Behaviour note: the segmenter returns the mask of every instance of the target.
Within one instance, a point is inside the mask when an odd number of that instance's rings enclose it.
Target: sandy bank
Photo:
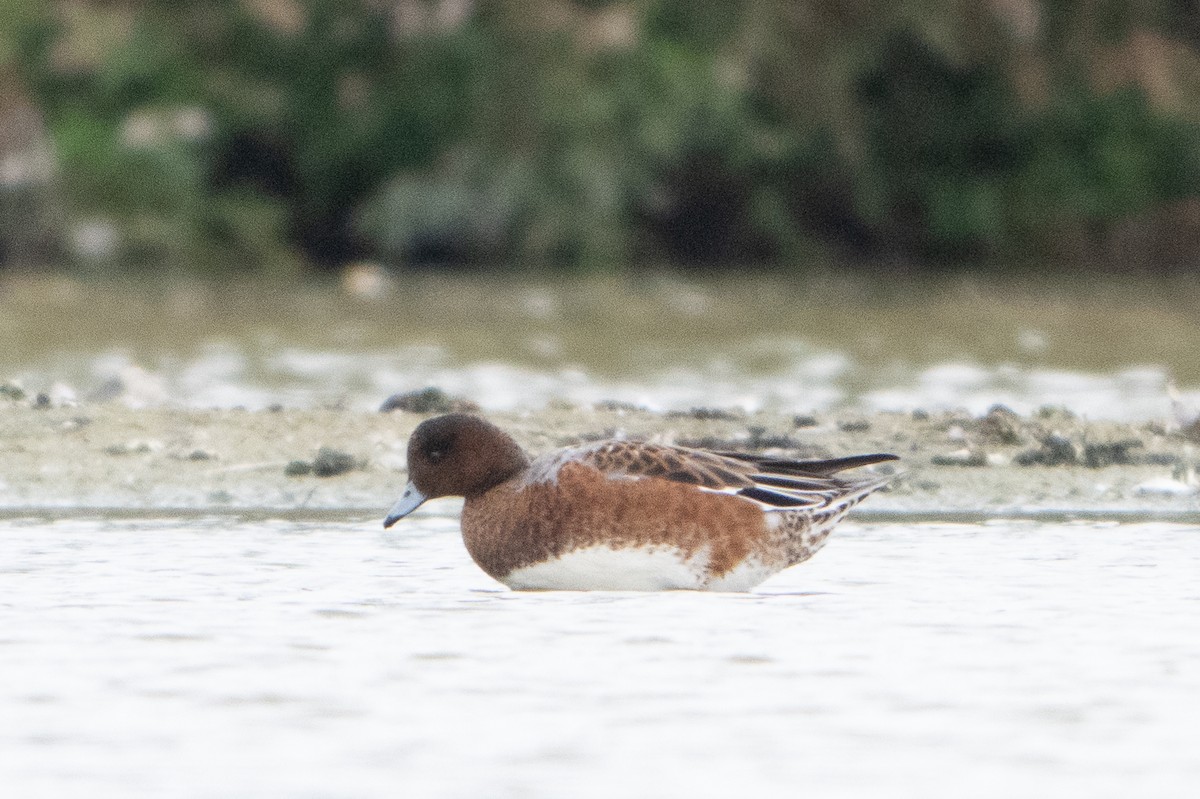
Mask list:
[[[887,514],[1000,516],[1064,511],[1095,515],[1165,515],[1185,518],[1200,511],[1196,477],[1197,447],[1185,433],[1160,426],[1086,422],[1062,411],[1024,419],[1001,409],[977,418],[956,414],[887,414],[870,417],[801,417],[702,410],[686,414],[657,414],[624,407],[564,408],[491,416],[533,453],[592,438],[620,435],[693,445],[807,457],[885,451],[903,457],[892,489],[869,500],[858,512],[862,518]],[[365,413],[335,410],[263,412],[131,409],[115,404],[44,407],[0,396],[0,508],[10,513],[28,510],[143,509],[227,512],[236,510],[380,512],[388,506],[404,482],[404,449],[409,432],[426,416],[411,412]]]

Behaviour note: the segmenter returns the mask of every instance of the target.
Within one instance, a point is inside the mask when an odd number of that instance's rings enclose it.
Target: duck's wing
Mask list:
[[[656,477],[716,490],[753,486],[750,476],[754,469],[739,461],[706,451],[644,442],[616,440],[603,442],[580,450],[577,459],[610,476],[631,479]]]
[[[898,459],[895,455],[883,454],[862,455],[828,460],[786,460],[734,453],[716,452],[633,441],[608,441],[579,450],[576,459],[616,478],[634,479],[655,477],[692,485],[700,489],[737,495],[756,502],[768,509],[820,508],[862,496],[885,485],[889,478],[846,479],[834,476],[838,472],[855,467]]]

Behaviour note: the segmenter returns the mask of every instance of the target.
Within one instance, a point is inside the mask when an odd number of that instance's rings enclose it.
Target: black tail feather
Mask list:
[[[800,497],[759,487],[742,488],[737,493],[742,496],[779,508],[813,506],[821,504],[823,497],[818,494],[805,497]]]
[[[716,454],[754,464],[765,472],[803,477],[826,477],[847,469],[889,461],[899,460],[899,456],[884,453],[857,455],[825,460],[792,460],[768,458],[741,453],[721,452]]]

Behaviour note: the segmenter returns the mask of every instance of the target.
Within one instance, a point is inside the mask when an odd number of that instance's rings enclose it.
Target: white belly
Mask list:
[[[700,588],[704,580],[706,557],[687,558],[677,550],[661,547],[616,549],[601,545],[574,550],[550,560],[517,569],[502,578],[502,582],[516,590],[610,590],[649,591]]]
[[[747,591],[773,572],[753,563],[745,563],[719,578],[710,580],[707,567],[708,557],[703,552],[687,558],[681,551],[667,547],[633,548],[616,549],[601,545],[575,550],[544,562],[520,568],[501,578],[502,582],[515,590],[590,590],[635,591],[688,590]]]

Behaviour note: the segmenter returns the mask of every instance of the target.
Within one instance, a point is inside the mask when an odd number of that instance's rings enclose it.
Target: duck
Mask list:
[[[847,470],[899,459],[896,455],[879,453],[820,460],[793,460],[624,439],[589,442],[531,458],[509,434],[479,415],[452,412],[423,421],[412,433],[407,448],[409,482],[383,521],[387,530],[427,501],[448,496],[464,497],[460,530],[468,553],[484,572],[513,590],[591,590],[636,591],[691,590],[744,592],[785,569],[808,560],[823,546],[831,530],[857,503],[888,484],[890,475],[841,476]]]

